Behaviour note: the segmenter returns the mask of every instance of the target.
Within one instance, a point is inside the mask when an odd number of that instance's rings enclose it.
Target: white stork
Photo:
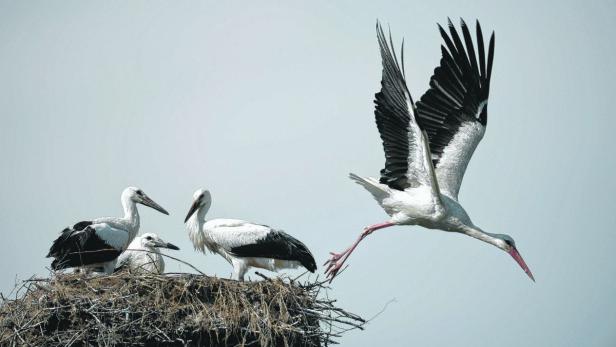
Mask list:
[[[476,147],[484,135],[487,119],[487,108],[494,49],[494,32],[491,37],[486,61],[482,32],[478,20],[476,24],[477,46],[477,59],[470,32],[465,23],[460,21],[464,43],[449,20],[449,36],[439,24],[439,29],[446,46],[441,46],[442,58],[430,81],[430,88],[415,105],[406,84],[404,68],[398,64],[390,34],[389,45],[380,25],[377,21],[377,35],[383,64],[381,91],[375,95],[375,116],[385,152],[385,168],[381,170],[380,180],[360,177],[351,173],[350,178],[368,190],[391,218],[387,221],[366,227],[357,240],[347,249],[340,253],[331,253],[332,257],[326,263],[328,276],[332,280],[358,244],[373,231],[397,225],[418,225],[428,228],[461,233],[491,244],[510,254],[534,282],[533,276],[517,249],[514,240],[508,235],[487,233],[473,224],[458,200],[458,193],[466,167]]]
[[[245,274],[251,266],[274,271],[285,268],[296,268],[301,265],[311,272],[316,271],[316,263],[311,253],[303,243],[282,231],[274,229],[268,226],[235,219],[215,219],[206,221],[205,216],[211,206],[212,201],[210,192],[201,188],[194,193],[192,205],[185,219],[189,236],[196,250],[205,253],[206,248],[213,253],[217,253],[227,260],[233,267],[233,278],[243,281]]]
[[[109,274],[113,272],[117,258],[127,247],[137,234],[140,226],[140,220],[136,204],[139,203],[152,208],[168,216],[168,212],[152,200],[140,189],[133,187],[128,187],[122,192],[121,200],[124,211],[124,217],[109,217],[99,218],[89,221],[82,221],[64,229],[61,234],[53,243],[47,256],[55,258],[51,265],[53,270],[77,267],[84,267],[91,270]]]
[[[156,233],[145,233],[138,236],[130,243],[128,247],[118,258],[116,268],[116,272],[126,268],[132,271],[161,274],[164,273],[165,265],[163,257],[160,252],[160,248],[165,248],[179,251],[178,247],[161,239]]]

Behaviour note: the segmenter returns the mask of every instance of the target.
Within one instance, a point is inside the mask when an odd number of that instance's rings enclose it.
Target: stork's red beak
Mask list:
[[[514,246],[512,246],[510,251],[509,252],[509,253],[515,260],[530,278],[534,282],[536,281],[535,280],[532,273],[528,267],[520,254]]]

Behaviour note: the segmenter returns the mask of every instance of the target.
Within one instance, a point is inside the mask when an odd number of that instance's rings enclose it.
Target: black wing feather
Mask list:
[[[403,190],[409,187],[407,176],[409,152],[409,141],[408,136],[410,117],[411,110],[408,109],[407,99],[410,95],[404,78],[403,63],[401,68],[394,51],[389,47],[394,45],[389,34],[389,44],[380,25],[377,21],[377,38],[382,59],[382,76],[380,92],[375,94],[375,120],[382,141],[385,154],[385,166],[380,172],[380,183],[386,184],[393,189]],[[413,100],[409,102],[414,109]]]
[[[477,64],[477,60],[473,43],[470,33],[466,24],[462,20],[462,24],[461,26],[463,34],[464,41],[466,48],[466,52],[468,53],[468,57],[471,64],[472,74],[475,78],[479,78],[480,75]]]
[[[68,268],[100,263],[110,261],[118,257],[121,252],[106,243],[96,235],[96,230],[89,225],[79,224],[88,222],[80,222],[75,225],[82,228],[79,230],[68,228],[64,229],[61,235],[54,241],[47,257],[53,257],[52,269],[57,270]]]
[[[316,271],[317,267],[313,256],[307,247],[300,241],[280,230],[272,230],[263,238],[258,240],[254,243],[235,247],[230,250],[232,254],[239,257],[258,257],[285,260],[291,260],[300,262],[303,266],[311,272]]]
[[[75,231],[80,231],[93,224],[93,221],[82,221],[73,225],[72,229]]]
[[[453,25],[449,19],[449,34],[439,25],[439,31],[445,44],[441,46],[442,56],[439,67],[435,68],[434,73],[430,80],[430,88],[417,103],[416,120],[420,126],[428,135],[434,166],[438,168],[438,162],[444,150],[463,123],[471,121],[478,122],[484,127],[487,123],[487,104],[482,104],[488,100],[490,79],[494,52],[494,34],[492,34],[488,50],[487,66],[484,48],[483,36],[478,21],[476,31],[478,51],[476,56],[471,34],[465,22],[461,21],[464,44]]]
[[[490,39],[488,54],[487,79],[486,77],[486,79],[489,84],[492,69],[494,53],[495,36],[493,32]]]
[[[478,48],[478,52],[479,56],[480,72],[482,79],[482,80],[486,79],[486,70],[485,57],[484,44],[482,32],[479,21],[477,19],[476,24],[476,32]]]
[[[68,227],[63,230],[60,235],[53,243],[46,257],[54,257],[59,254],[63,246],[68,239],[76,232],[81,231],[94,223],[91,221],[82,221],[75,224],[71,227]]]

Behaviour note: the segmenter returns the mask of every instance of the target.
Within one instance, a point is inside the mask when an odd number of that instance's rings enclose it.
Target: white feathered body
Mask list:
[[[440,194],[440,200],[442,203],[442,209],[437,209],[434,204],[430,187],[426,186],[421,186],[413,188],[408,188],[402,191],[391,188],[384,184],[379,183],[375,178],[369,177],[360,177],[354,174],[350,174],[351,179],[362,186],[372,194],[379,204],[390,217],[392,223],[400,225],[418,225],[432,229],[439,229],[447,231],[462,231],[463,226],[473,225],[465,210],[458,201],[444,194]]]
[[[206,253],[206,249],[213,253],[218,254],[228,261],[233,266],[235,279],[242,279],[247,270],[251,267],[263,268],[272,271],[277,271],[284,268],[296,268],[301,265],[298,261],[274,259],[270,258],[254,257],[239,257],[232,254],[231,250],[236,247],[254,243],[258,240],[265,238],[267,234],[273,231],[270,227],[252,223],[243,220],[235,219],[214,219],[200,223],[198,222],[200,211],[187,221],[187,228],[189,233],[189,237],[193,244],[196,250]]]
[[[164,259],[160,252],[159,248],[153,247],[143,246],[141,238],[137,238],[131,242],[126,251],[121,254],[117,261],[117,267],[127,267],[132,271],[153,273],[160,274],[164,273],[165,267]]]
[[[108,245],[122,252],[128,248],[130,243],[134,240],[139,231],[140,223],[140,218],[136,207],[134,203],[123,201],[125,212],[125,217],[103,217],[94,219],[91,227],[96,230],[96,235]],[[111,261],[95,264],[84,266],[88,270],[103,268],[103,273],[111,274],[115,268],[118,260],[117,258]]]
[[[108,244],[117,249],[125,250],[135,238],[139,230],[139,217],[138,214],[131,220],[125,218],[109,217],[98,218],[93,221],[92,227],[96,229],[96,234]]]

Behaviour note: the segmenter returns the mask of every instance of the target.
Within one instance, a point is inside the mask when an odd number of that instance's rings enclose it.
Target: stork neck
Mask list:
[[[187,222],[187,226],[192,229],[195,230],[201,230],[202,226],[206,223],[205,217],[209,209],[209,204],[206,205],[201,207],[197,210],[197,212],[192,215]]]
[[[122,197],[122,203],[124,211],[124,218],[128,223],[133,230],[137,231],[139,228],[140,220],[136,204],[130,197]]]
[[[500,239],[494,234],[488,233],[475,226],[468,226],[463,228],[463,233],[467,235],[485,242],[491,244],[500,248],[500,244],[499,243]]]

